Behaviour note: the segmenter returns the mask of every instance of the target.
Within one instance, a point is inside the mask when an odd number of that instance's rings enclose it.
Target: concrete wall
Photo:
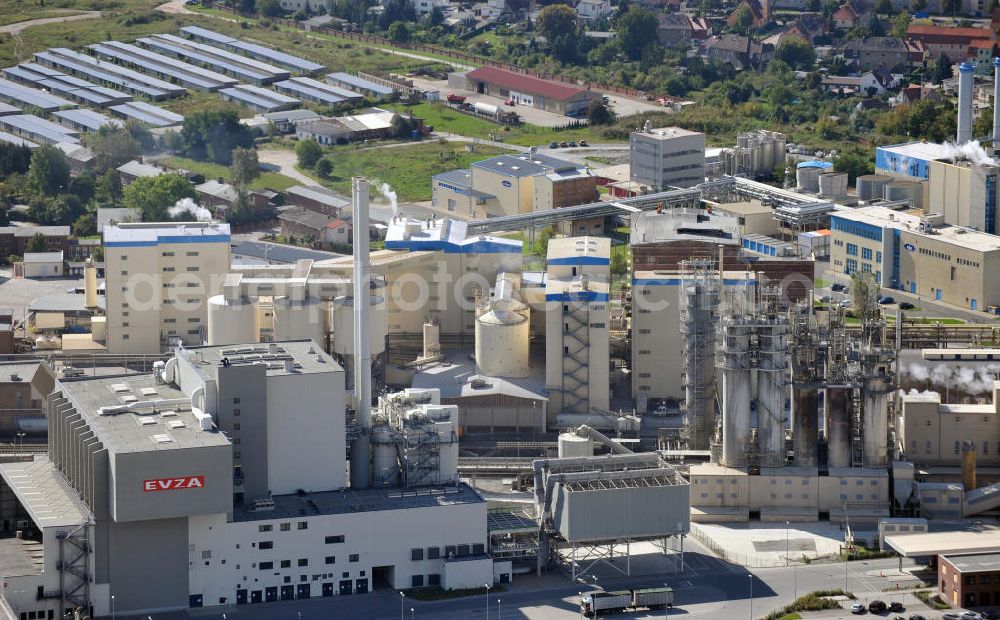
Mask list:
[[[34,262],[24,263],[24,269],[23,276],[27,278],[63,277],[63,265],[61,261],[46,261],[44,262]]]
[[[286,408],[270,410],[268,403],[268,384],[265,367],[257,365],[234,365],[227,367],[216,367],[218,391],[214,413],[220,430],[228,434],[234,443],[233,452],[234,478],[238,467],[243,481],[243,491],[245,502],[267,497],[271,489],[268,460],[269,410],[280,416],[290,411]]]
[[[918,464],[959,466],[961,462],[961,444],[965,441],[972,441],[976,447],[976,462],[981,465],[994,466],[1000,464],[1000,417],[992,405],[980,405],[957,406],[953,412],[940,405],[940,398],[928,395],[920,399],[904,397],[900,423],[900,446],[908,459]]]
[[[110,594],[114,594],[116,612],[147,613],[187,608],[188,604],[188,542],[187,519],[177,518],[128,523],[113,523],[109,529],[109,542],[107,548],[97,551],[107,553],[109,570]]]
[[[690,488],[687,484],[670,486],[567,491],[562,484],[557,484],[553,501],[553,521],[561,534],[569,541],[585,541],[666,536],[679,530],[685,532],[690,529]]]

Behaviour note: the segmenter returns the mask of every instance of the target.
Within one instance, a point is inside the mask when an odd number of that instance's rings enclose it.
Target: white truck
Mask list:
[[[666,587],[659,588],[640,588],[616,591],[594,591],[585,593],[581,599],[580,612],[588,617],[597,617],[600,612],[621,613],[643,609],[660,609],[673,606],[674,598],[672,588]]]

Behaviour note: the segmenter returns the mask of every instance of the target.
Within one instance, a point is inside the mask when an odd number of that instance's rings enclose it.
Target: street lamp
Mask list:
[[[789,521],[785,521],[786,529],[786,566],[788,566],[790,562],[789,551]]]
[[[583,602],[582,600],[583,596],[583,592],[579,592],[580,599],[579,612],[579,618],[582,620],[583,618]]]
[[[754,619],[753,618],[753,574],[748,574],[749,579],[750,607],[749,616],[750,620]]]
[[[671,598],[671,602],[668,603],[664,605],[665,615],[664,613],[664,618],[665,620],[669,617],[670,608],[672,604],[672,596]],[[666,587],[670,587],[668,583],[664,583],[665,588]]]
[[[411,620],[413,620],[414,616],[415,609],[412,606],[410,610],[411,614]]]
[[[111,595],[111,606],[112,620],[115,620],[116,615],[115,608],[115,595]]]
[[[401,604],[400,611],[401,611],[400,616],[400,620],[404,620],[404,613],[405,613],[404,609],[405,593],[402,591],[400,591],[401,600],[400,603]]]
[[[501,600],[498,596],[497,603],[497,616],[498,620],[500,620],[501,616]]]
[[[489,620],[489,596],[490,584],[486,583],[484,586],[486,590],[486,620]]]

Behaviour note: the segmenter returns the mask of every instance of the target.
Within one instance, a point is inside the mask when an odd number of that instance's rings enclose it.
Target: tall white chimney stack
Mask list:
[[[996,140],[1000,139],[1000,57],[994,59],[994,107],[993,114],[992,139]],[[992,145],[995,153],[1000,147],[995,141]]]
[[[370,296],[371,269],[369,253],[369,185],[367,179],[355,176],[352,180],[353,226],[353,264],[354,362],[354,390],[356,421],[360,431],[359,437],[351,445],[351,487],[356,488],[368,488],[370,484],[370,452],[369,431],[371,424],[371,360],[368,323]]]
[[[972,141],[973,92],[974,84],[974,70],[971,64],[963,63],[959,66],[958,109],[958,115],[956,143],[960,145]]]

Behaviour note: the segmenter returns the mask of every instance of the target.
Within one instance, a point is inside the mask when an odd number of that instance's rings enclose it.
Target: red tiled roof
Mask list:
[[[493,67],[480,67],[467,73],[467,77],[473,79],[497,85],[505,89],[511,89],[523,93],[555,100],[567,100],[583,92],[584,89],[570,85],[541,79],[526,75],[516,73]]]
[[[989,29],[984,28],[958,27],[946,27],[926,25],[919,25],[915,24],[908,27],[908,34],[911,36],[918,35],[931,35],[957,37],[963,37],[973,39],[994,39],[994,33]]]
[[[990,40],[975,40],[970,42],[969,47],[974,48],[985,48],[989,49],[994,47],[994,42]]]
[[[348,224],[346,221],[339,219],[334,219],[330,221],[324,226],[327,228],[335,229],[343,225]]]

